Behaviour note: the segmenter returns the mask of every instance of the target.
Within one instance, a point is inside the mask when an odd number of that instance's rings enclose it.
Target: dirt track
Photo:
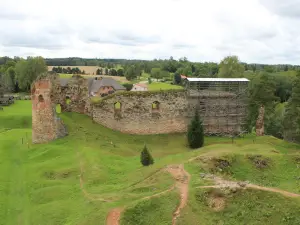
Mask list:
[[[200,188],[226,188],[249,189],[254,189],[266,191],[270,192],[277,193],[281,194],[287,197],[300,197],[300,194],[298,194],[275,188],[261,186],[240,181],[231,181],[225,180],[219,177],[217,177],[213,175],[208,175],[208,177],[206,179],[214,181],[216,185],[202,186],[197,187]]]
[[[106,221],[106,225],[119,225],[121,214],[123,210],[120,208],[116,208],[112,210],[111,210],[107,216]]]
[[[173,177],[176,181],[176,186],[178,189],[180,193],[180,203],[177,207],[176,210],[173,215],[172,221],[172,225],[175,225],[176,223],[177,218],[180,216],[180,211],[186,206],[188,198],[189,188],[190,174],[185,171],[184,168],[183,164],[179,164],[181,165],[174,165],[167,167],[166,171],[168,171]]]

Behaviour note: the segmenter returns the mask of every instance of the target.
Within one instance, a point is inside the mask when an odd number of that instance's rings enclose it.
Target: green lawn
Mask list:
[[[183,87],[178,85],[172,85],[167,83],[157,82],[153,82],[150,84],[148,84],[148,90],[150,91],[159,90],[163,90],[178,89],[183,89]]]
[[[267,224],[266,219],[268,215],[272,224],[299,224],[299,219],[296,215],[299,210],[299,201],[272,194],[268,194],[257,191],[245,191],[232,196],[226,196],[228,200],[225,209],[221,212],[212,212],[205,204],[205,192],[195,188],[205,183],[198,175],[202,172],[213,172],[228,179],[247,180],[253,183],[281,188],[292,192],[299,193],[300,161],[299,146],[282,141],[268,136],[256,138],[252,136],[238,139],[232,144],[230,138],[209,137],[205,138],[205,146],[200,150],[190,151],[187,147],[185,134],[151,135],[140,136],[123,134],[106,128],[92,122],[89,117],[75,113],[63,113],[59,114],[67,126],[70,134],[66,137],[49,143],[35,145],[31,144],[31,101],[18,101],[13,105],[6,107],[0,113],[0,225],[13,225],[17,224],[32,225],[42,225],[105,224],[105,218],[110,209],[117,207],[127,207],[121,219],[121,224],[144,225],[160,225],[171,224],[172,214],[179,200],[178,193],[174,191],[162,196],[148,200],[140,201],[141,198],[169,189],[174,182],[169,174],[157,171],[168,164],[185,163],[185,168],[192,176],[190,187],[190,198],[187,206],[179,219],[179,224],[198,224],[204,220],[203,224],[221,224],[220,220],[229,221],[223,224],[242,224],[242,218],[247,218],[248,224]],[[141,167],[139,155],[145,143],[156,161],[153,166]],[[254,155],[261,155],[265,158],[270,158],[268,167],[260,169],[256,168],[250,157]],[[220,171],[217,165],[213,164],[215,158],[230,161],[230,166]],[[84,188],[94,200],[89,200],[83,193],[80,187],[80,174],[82,174]],[[209,159],[205,164],[200,159],[187,163],[188,159],[200,155]],[[111,202],[102,202],[101,199],[111,200]],[[255,223],[255,218],[262,218]]]

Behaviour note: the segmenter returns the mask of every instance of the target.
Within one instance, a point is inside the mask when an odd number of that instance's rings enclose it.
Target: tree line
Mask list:
[[[82,71],[77,67],[72,67],[74,68],[68,67],[66,68],[58,66],[59,67],[53,67],[52,70],[53,72],[67,74],[85,74],[85,72],[83,69]]]

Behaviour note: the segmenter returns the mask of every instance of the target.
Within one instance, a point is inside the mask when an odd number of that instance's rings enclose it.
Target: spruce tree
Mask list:
[[[199,115],[198,110],[196,110],[195,113],[194,117],[188,127],[188,131],[187,135],[189,146],[190,148],[194,149],[202,147],[204,143],[204,131],[203,127],[202,122]]]
[[[140,159],[143,166],[148,166],[155,163],[154,162],[154,161],[151,155],[148,150],[146,145],[144,145],[144,147],[141,153]]]

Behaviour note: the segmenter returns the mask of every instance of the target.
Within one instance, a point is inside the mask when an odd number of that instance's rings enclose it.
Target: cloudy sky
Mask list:
[[[144,59],[165,58],[172,56],[176,59],[185,56],[192,61],[219,61],[226,55],[238,55],[242,61],[250,63],[277,63],[300,64],[300,0],[158,0],[39,0],[0,0],[0,55],[19,56],[40,55],[46,57],[82,57]]]

